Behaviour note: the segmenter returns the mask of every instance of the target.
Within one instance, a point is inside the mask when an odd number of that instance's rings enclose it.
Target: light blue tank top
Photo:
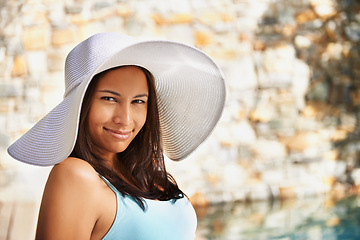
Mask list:
[[[196,214],[193,207],[186,197],[179,199],[175,202],[171,201],[160,201],[144,199],[146,211],[142,210],[132,197],[128,196],[124,196],[105,178],[100,176],[115,193],[117,202],[117,210],[114,222],[108,232],[103,238],[103,240],[193,240],[195,237],[195,232],[197,224]]]

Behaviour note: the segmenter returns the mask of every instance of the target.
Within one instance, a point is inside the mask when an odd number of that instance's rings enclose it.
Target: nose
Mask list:
[[[117,124],[120,124],[126,126],[130,125],[130,124],[132,120],[132,112],[130,104],[126,103],[121,103],[123,104],[119,104],[117,108],[115,108],[113,116],[113,122]]]

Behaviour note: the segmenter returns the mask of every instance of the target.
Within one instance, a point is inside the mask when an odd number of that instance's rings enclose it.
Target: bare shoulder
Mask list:
[[[99,192],[102,189],[101,180],[96,172],[89,163],[77,158],[67,158],[66,160],[54,166],[49,175],[45,188],[39,214],[37,234],[37,239],[46,239],[55,233],[64,237],[61,239],[76,239],[89,238],[93,228],[100,214],[96,206],[100,203]],[[71,226],[79,226],[75,229]]]
[[[69,157],[60,163],[54,166],[51,172],[51,174],[60,174],[66,176],[66,177],[77,178],[80,180],[93,181],[97,181],[98,179],[98,175],[92,166],[87,162],[81,159],[72,157]]]
[[[86,198],[90,201],[96,201],[98,194],[101,190],[103,186],[103,182],[93,167],[87,162],[83,160],[76,158],[70,158],[66,159],[62,162],[54,166],[49,175],[47,184],[51,189],[50,191],[59,193],[60,194],[70,194],[78,199]]]

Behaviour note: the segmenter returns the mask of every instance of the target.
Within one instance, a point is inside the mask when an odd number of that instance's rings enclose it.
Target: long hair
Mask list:
[[[149,91],[147,117],[144,125],[125,151],[117,154],[117,162],[114,163],[115,171],[109,168],[98,152],[94,152],[94,144],[88,133],[88,116],[91,100],[98,82],[109,69],[94,76],[87,90],[83,100],[79,124],[78,137],[73,151],[70,156],[76,157],[86,161],[101,175],[110,181],[110,183],[116,187],[118,191],[125,195],[133,197],[142,209],[146,209],[142,198],[162,200],[175,200],[184,197],[184,193],[179,188],[174,178],[167,172],[165,167],[163,151],[161,143],[159,114],[154,79],[153,75],[145,68],[139,67],[145,73]],[[125,167],[126,177],[121,172],[120,163]]]

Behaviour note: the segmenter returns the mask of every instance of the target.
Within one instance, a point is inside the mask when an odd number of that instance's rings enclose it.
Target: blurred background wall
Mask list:
[[[225,113],[213,134],[189,159],[179,163],[167,162],[169,170],[196,206],[229,201],[250,201],[292,198],[329,194],[336,199],[348,194],[358,192],[360,183],[359,139],[360,75],[360,3],[354,0],[155,0],[0,0],[0,126],[0,212],[4,212],[5,207],[11,211],[36,213],[44,182],[49,169],[29,166],[15,161],[7,155],[6,148],[60,101],[64,90],[63,81],[63,69],[66,55],[75,45],[96,32],[107,31],[122,32],[142,40],[157,38],[178,41],[198,47],[214,58],[225,74],[228,91]],[[15,208],[11,203],[20,201],[27,203],[31,207]],[[33,230],[34,222],[23,220],[23,225]]]

